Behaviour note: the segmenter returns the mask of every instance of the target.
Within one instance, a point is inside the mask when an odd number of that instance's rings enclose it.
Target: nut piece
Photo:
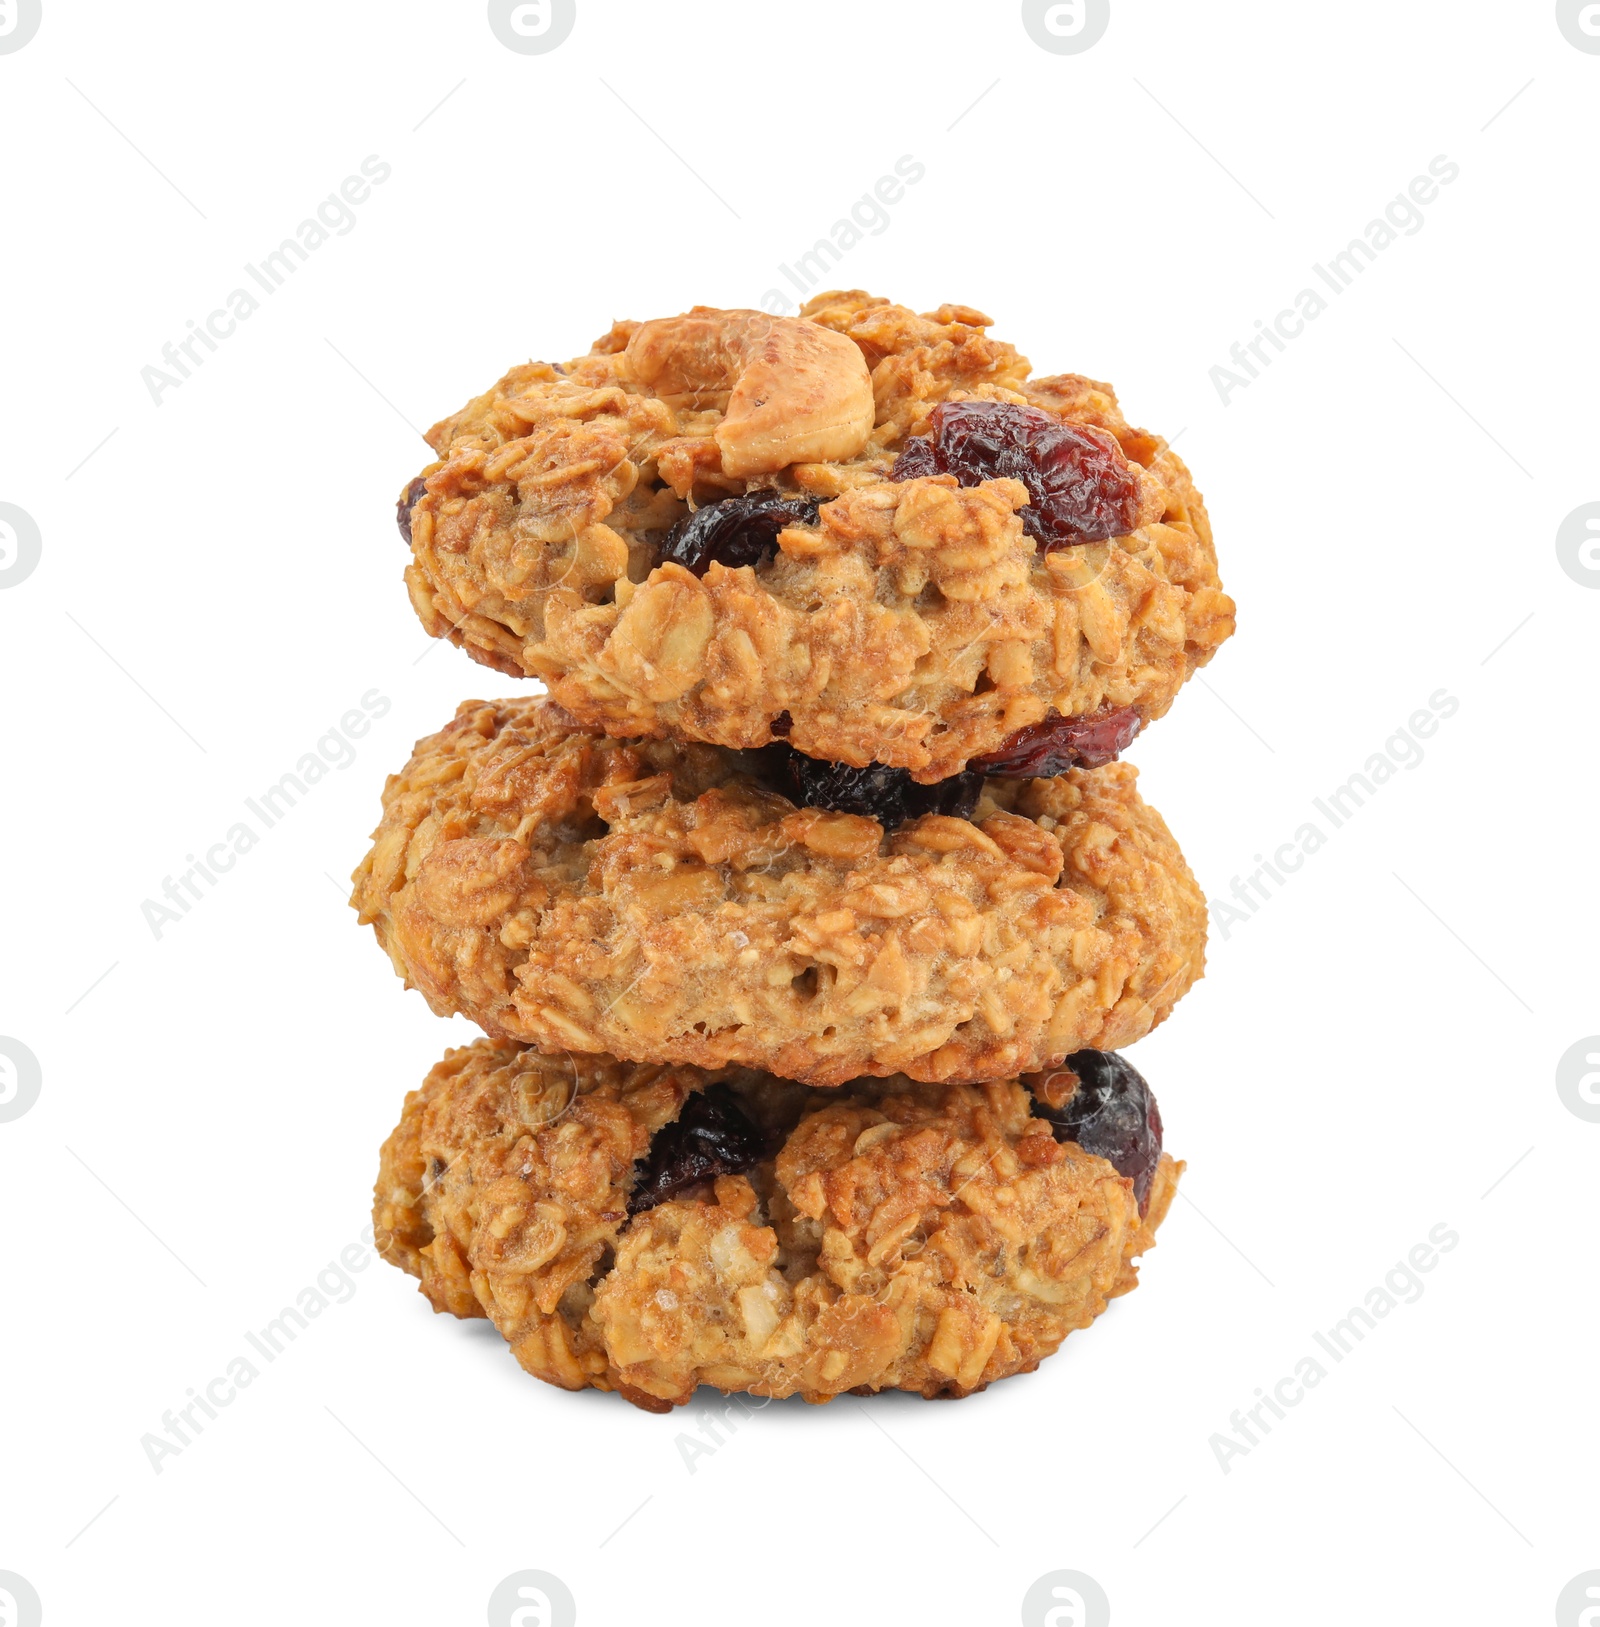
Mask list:
[[[715,625],[711,598],[696,577],[678,565],[661,566],[651,580],[633,594],[607,647],[608,673],[624,691],[652,702],[670,701],[686,693],[701,677],[704,659]]]
[[[687,315],[642,323],[625,348],[624,365],[632,377],[675,405],[724,408],[724,418],[715,433],[724,473],[739,479],[774,472],[795,463],[851,459],[863,449],[875,422],[872,382],[859,347],[846,336],[806,320],[774,317],[756,310],[696,307]]]

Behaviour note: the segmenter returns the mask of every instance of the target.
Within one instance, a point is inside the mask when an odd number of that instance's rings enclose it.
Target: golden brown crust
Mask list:
[[[529,1373],[563,1387],[613,1389],[652,1411],[687,1402],[697,1386],[822,1401],[848,1390],[900,1389],[958,1397],[1036,1365],[1137,1281],[1133,1258],[1151,1246],[1183,1166],[1163,1156],[1142,1222],[1128,1178],[1075,1145],[1056,1143],[1021,1084],[915,1085],[901,1078],[822,1094],[740,1070],[717,1074],[625,1064],[603,1057],[555,1057],[486,1039],[448,1055],[407,1098],[401,1123],[384,1147],[374,1201],[378,1250],[416,1277],[436,1310],[492,1319]],[[746,1174],[724,1176],[628,1219],[632,1164],[691,1094],[716,1082],[730,1089],[779,1150]]]
[[[859,292],[818,295],[795,320],[701,310],[662,323],[620,324],[591,353],[561,367],[526,363],[428,434],[438,456],[411,511],[410,597],[425,627],[499,671],[540,677],[579,720],[617,735],[652,735],[744,748],[767,743],[776,716],[790,714],[793,744],[812,755],[856,765],[884,761],[937,781],[1044,716],[1131,705],[1147,722],[1165,713],[1183,682],[1233,631],[1233,603],[1220,588],[1206,511],[1185,467],[1163,440],[1127,425],[1108,386],[1074,375],[1030,379],[1026,358],[986,334],[986,316],[952,305],[922,316]],[[1016,517],[1026,489],[1005,479],[962,490],[948,476],[893,484],[886,476],[905,438],[926,432],[938,402],[973,397],[1021,402],[1110,433],[1139,484],[1138,525],[1129,536],[1040,554]],[[736,392],[692,385],[738,376],[753,323],[847,337],[870,372],[872,427],[859,452],[830,461],[774,462],[770,427],[751,453]],[[654,559],[659,536],[692,505],[772,486],[823,502],[817,525],[788,528],[772,561],[734,571],[713,563],[703,580]],[[659,361],[655,332],[721,323],[733,338],[695,344],[739,359],[682,376]],[[851,423],[865,379],[832,383],[797,365],[796,424],[831,424],[824,396],[835,391],[839,423]],[[740,430],[738,470],[764,460],[768,472],[729,474],[731,430]],[[782,377],[782,347],[763,390]],[[796,426],[795,456],[812,445]]]
[[[419,742],[405,770],[389,779],[373,848],[355,873],[354,903],[406,980],[441,1014],[464,1013],[491,1035],[561,1050],[716,1068],[739,1063],[822,1087],[899,1072],[919,1080],[1002,1078],[1049,1065],[1081,1047],[1120,1048],[1153,1028],[1202,973],[1206,915],[1203,898],[1161,818],[1137,797],[1135,769],[1123,763],[1040,781],[987,781],[972,820],[927,815],[886,834],[875,819],[795,807],[753,778],[749,760],[720,748],[610,739],[581,729],[553,701],[465,702],[448,728]]]

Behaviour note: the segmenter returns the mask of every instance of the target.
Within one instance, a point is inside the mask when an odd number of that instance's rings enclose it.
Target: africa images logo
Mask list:
[[[42,1605],[38,1594],[24,1578],[12,1572],[0,1570],[0,1627],[39,1627],[42,1620]]]
[[[520,54],[544,54],[558,48],[571,33],[576,19],[576,0],[489,0],[487,11],[490,29],[504,46]]]
[[[1579,50],[1592,54],[1600,54],[1600,4],[1595,0],[1557,0],[1556,13],[1558,26],[1566,39]]]
[[[490,1627],[575,1627],[576,1607],[572,1593],[558,1577],[544,1571],[524,1570],[505,1577],[489,1598],[487,1617]]]
[[[0,0],[0,55],[14,53],[25,47],[37,32],[42,19],[41,0]]]
[[[1572,1579],[1558,1597],[1556,1608],[1556,1627],[1596,1627],[1600,1622],[1600,1571],[1591,1570],[1580,1574]]]
[[[1023,0],[1022,17],[1024,28],[1037,45],[1054,54],[1079,54],[1092,48],[1106,32],[1110,17],[1110,0]]]
[[[42,1070],[36,1055],[18,1039],[0,1036],[0,1124],[19,1119],[31,1109],[39,1098],[42,1086]],[[10,1627],[4,1617],[0,1615],[0,1627]]]
[[[38,526],[27,512],[12,504],[0,502],[0,589],[17,586],[30,576],[39,563],[42,552],[42,541]]]
[[[1564,1106],[1574,1115],[1589,1122],[1600,1123],[1600,1034],[1578,1040],[1562,1056],[1557,1066],[1556,1081],[1558,1094]],[[1600,1624],[1600,1614],[1595,1621]]]
[[[1110,1605],[1106,1594],[1094,1579],[1083,1573],[1070,1570],[1049,1572],[1036,1580],[1024,1597],[1021,1609],[1022,1627],[1108,1627],[1110,1620]]]
[[[1580,506],[1564,519],[1557,531],[1556,552],[1561,567],[1571,580],[1586,588],[1600,588],[1600,503],[1591,502]]]

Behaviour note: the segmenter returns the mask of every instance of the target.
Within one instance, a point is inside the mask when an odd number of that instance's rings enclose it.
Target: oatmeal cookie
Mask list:
[[[441,1014],[464,1013],[494,1038],[657,1063],[744,1064],[820,1087],[899,1072],[922,1081],[1008,1077],[1088,1046],[1114,1050],[1139,1038],[1163,1018],[1203,971],[1206,905],[1162,819],[1137,796],[1135,769],[1123,763],[1036,780],[968,779],[957,812],[897,808],[885,818],[797,804],[771,787],[766,753],[605,735],[580,727],[549,698],[465,703],[444,731],[420,741],[402,773],[389,779],[372,849],[355,872],[353,902],[405,979]]]
[[[373,1211],[379,1252],[415,1277],[435,1310],[492,1319],[528,1373],[564,1388],[613,1390],[652,1412],[687,1402],[698,1386],[823,1402],[845,1391],[910,1390],[929,1396],[966,1396],[1001,1378],[1030,1370],[1137,1282],[1133,1258],[1151,1246],[1183,1168],[1160,1150],[1160,1119],[1140,1080],[1155,1135],[1133,1165],[1088,1151],[1090,1136],[1064,1127],[1078,1083],[1070,1070],[1047,1081],[1057,1107],[1037,1106],[1026,1082],[920,1085],[900,1078],[820,1092],[748,1071],[630,1064],[482,1040],[449,1054],[407,1098],[401,1122],[384,1146]]]
[[[1185,466],[1163,439],[1128,425],[1109,386],[1072,374],[1031,379],[1028,360],[987,333],[989,317],[951,304],[923,316],[859,292],[819,294],[795,318],[699,307],[681,317],[618,324],[584,358],[519,366],[426,437],[438,456],[402,493],[398,517],[413,556],[406,582],[423,626],[503,673],[538,677],[581,722],[613,733],[755,748],[781,734],[806,755],[853,765],[892,764],[932,783],[1008,746],[1019,731],[1092,716],[1116,718],[1125,736],[1167,711],[1182,684],[1233,631],[1234,604],[1220,588],[1207,512]]]

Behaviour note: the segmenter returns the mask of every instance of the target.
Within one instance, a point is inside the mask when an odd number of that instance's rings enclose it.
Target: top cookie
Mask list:
[[[794,318],[699,307],[679,318],[617,324],[587,355],[564,365],[525,363],[427,435],[439,458],[404,490],[398,516],[413,553],[406,581],[423,626],[501,672],[538,677],[580,722],[618,736],[672,738],[747,749],[781,736],[806,755],[859,766],[877,762],[908,769],[924,784],[1049,745],[1064,765],[1102,762],[1169,707],[1183,681],[1233,632],[1233,603],[1220,588],[1206,511],[1184,465],[1161,438],[1128,426],[1109,387],[1072,374],[1033,379],[1016,349],[987,335],[988,317],[951,304],[923,316],[857,291],[818,295]]]

